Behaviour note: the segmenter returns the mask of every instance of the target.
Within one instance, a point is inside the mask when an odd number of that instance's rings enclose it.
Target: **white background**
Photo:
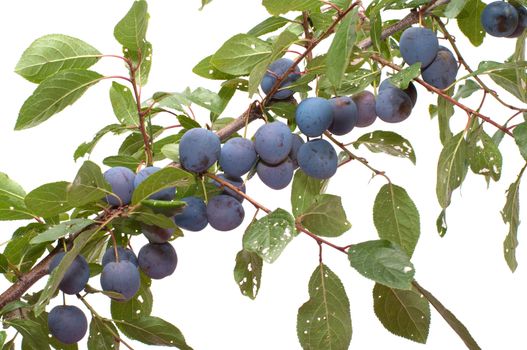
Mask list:
[[[483,178],[469,175],[461,191],[456,191],[448,213],[449,233],[441,239],[436,232],[435,221],[440,209],[435,196],[435,171],[440,148],[436,120],[430,120],[427,108],[436,98],[419,86],[419,101],[410,118],[400,125],[387,125],[379,121],[367,130],[355,130],[342,140],[350,142],[371,129],[394,130],[410,140],[417,152],[417,167],[406,160],[371,154],[363,148],[356,152],[370,159],[372,165],[386,171],[395,183],[406,188],[420,210],[422,234],[413,259],[417,272],[416,279],[432,292],[466,324],[483,349],[525,349],[527,345],[525,328],[527,304],[527,246],[524,239],[525,227],[520,227],[519,268],[515,274],[510,273],[502,256],[502,242],[507,231],[499,213],[505,201],[504,192],[521,168],[522,161],[511,139],[505,138],[502,149],[505,158],[502,181],[487,188]],[[194,349],[300,349],[295,333],[297,308],[308,299],[307,282],[317,263],[317,246],[310,238],[302,236],[295,239],[276,263],[264,266],[263,285],[255,302],[241,296],[232,276],[235,255],[241,247],[242,228],[231,232],[216,232],[210,227],[199,233],[189,233],[174,243],[181,261],[174,275],[162,281],[154,281],[154,314],[178,325]],[[129,8],[131,1],[110,1],[94,0],[87,2],[60,0],[34,1],[20,0],[4,2],[0,27],[3,39],[0,69],[0,155],[0,171],[7,173],[28,191],[44,183],[62,180],[72,180],[82,161],[74,163],[72,155],[78,143],[89,140],[100,127],[115,122],[108,98],[109,80],[93,88],[76,104],[37,128],[17,132],[13,131],[19,108],[35,87],[12,72],[22,52],[35,39],[48,33],[64,33],[83,39],[104,53],[119,54],[121,49],[112,37],[113,27]],[[217,91],[218,83],[199,78],[190,71],[197,62],[214,51],[232,35],[245,31],[268,16],[258,0],[216,0],[202,12],[198,12],[199,0],[185,1],[150,1],[151,18],[148,36],[154,47],[154,62],[149,84],[144,90],[145,97],[158,90],[175,91],[203,86]],[[464,345],[434,310],[427,346],[416,344],[393,335],[384,329],[373,313],[371,291],[373,284],[351,269],[344,255],[325,249],[324,262],[341,277],[350,298],[354,332],[351,349],[463,349]],[[345,244],[376,238],[371,212],[375,195],[384,182],[380,177],[370,181],[370,174],[360,163],[344,166],[331,183],[328,193],[341,194],[353,228],[337,242]],[[466,58],[474,65],[480,59],[505,60],[513,51],[514,40],[487,38],[482,48],[475,48],[454,30]],[[256,178],[248,184],[248,193],[269,207],[290,208],[288,190],[273,191],[266,188]],[[100,163],[105,156],[114,155],[121,139],[108,137],[102,141],[91,159]],[[93,68],[107,75],[126,73],[119,60],[104,59]],[[249,101],[240,92],[224,115],[235,117],[246,109]],[[490,102],[482,112],[503,123],[510,112]],[[0,223],[0,240],[7,241],[18,223]],[[108,315],[109,300],[91,297],[91,301],[102,314]],[[457,131],[466,124],[466,115],[458,109],[451,125]],[[255,211],[246,202],[246,225]],[[467,102],[475,108],[479,101],[479,94]],[[389,13],[391,17],[403,18],[405,11]],[[207,112],[197,109],[200,119],[206,122]],[[137,251],[145,241],[138,240],[132,244]],[[0,284],[2,291],[9,285],[4,279]],[[519,104],[512,96],[504,95],[507,100]],[[135,349],[146,349],[145,345],[137,343]],[[78,304],[74,298],[68,297],[69,302]]]

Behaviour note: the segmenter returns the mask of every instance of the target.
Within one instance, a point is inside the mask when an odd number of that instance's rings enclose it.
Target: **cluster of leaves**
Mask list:
[[[397,22],[381,20],[385,9],[412,9],[429,1],[374,1],[363,11],[350,0],[335,0],[330,8],[321,7],[320,0],[262,0],[271,16],[244,33],[233,36],[214,53],[200,61],[193,70],[198,76],[222,82],[219,91],[187,88],[181,92],[158,92],[145,101],[139,101],[134,89],[147,83],[152,61],[152,46],[146,38],[149,15],[146,0],[134,2],[129,12],[115,27],[114,36],[121,45],[132,89],[113,80],[109,95],[117,121],[102,128],[90,141],[82,143],[74,152],[74,160],[89,156],[101,138],[110,133],[127,135],[117,153],[102,160],[106,166],[123,166],[134,170],[149,161],[148,148],[154,159],[178,161],[178,141],[187,130],[202,126],[190,114],[193,103],[209,111],[210,129],[220,130],[234,120],[221,115],[236,92],[255,94],[269,64],[282,56],[293,45],[312,51],[311,43],[303,37],[306,33],[304,18],[298,11],[308,14],[309,35],[320,42],[334,32],[328,51],[305,61],[305,74],[290,87],[303,98],[312,93],[324,97],[353,94],[380,83],[382,69],[375,57],[379,55],[388,60],[398,60],[398,33],[385,39],[383,29]],[[79,253],[90,263],[91,276],[101,273],[100,259],[109,242],[108,231],[116,232],[119,243],[127,243],[140,232],[141,223],[175,229],[175,237],[184,235],[172,221],[152,210],[162,204],[147,199],[152,194],[167,187],[177,187],[177,199],[193,195],[209,198],[218,190],[200,184],[194,175],[174,167],[168,167],[152,175],[136,189],[130,206],[112,211],[101,210],[102,199],[111,192],[97,164],[85,160],[73,182],[62,181],[43,185],[28,193],[5,174],[0,173],[0,220],[37,220],[18,229],[0,256],[1,273],[15,284],[21,275],[45,267],[40,258],[63,244],[70,245],[68,252],[41,291],[5,305],[0,311],[5,325],[13,327],[23,338],[23,349],[70,349],[48,338],[46,306],[57,293],[57,287],[68,266]],[[411,259],[420,235],[420,220],[417,208],[405,189],[388,180],[375,197],[372,215],[379,239],[355,244],[341,250],[348,254],[350,266],[375,283],[372,293],[375,313],[386,329],[395,334],[417,342],[426,343],[430,322],[430,305],[416,287]],[[504,63],[485,61],[446,91],[450,100],[439,95],[437,105],[430,105],[431,116],[437,118],[443,150],[439,156],[437,178],[437,197],[442,210],[436,225],[441,235],[446,233],[446,211],[455,190],[461,186],[469,170],[490,182],[501,179],[502,157],[498,147],[505,134],[501,129],[491,137],[474,114],[468,128],[456,133],[450,129],[449,119],[454,115],[453,101],[460,101],[479,91],[489,93],[477,77],[487,75],[498,85],[525,103],[525,39],[522,35],[512,56]],[[297,170],[291,189],[291,213],[280,208],[251,221],[242,238],[243,249],[236,256],[234,278],[242,294],[254,300],[259,292],[264,263],[274,263],[299,231],[307,232],[324,245],[325,239],[341,236],[351,228],[339,196],[326,193],[327,181],[316,180]],[[92,46],[78,39],[63,35],[47,35],[38,39],[25,51],[16,68],[17,73],[38,86],[22,107],[15,126],[17,130],[37,126],[79,99],[87,89],[105,79],[112,79],[89,69],[104,55]],[[344,284],[321,260],[309,282],[309,300],[298,309],[297,335],[304,349],[348,349],[352,335],[351,314]],[[86,294],[102,292],[90,286],[82,298],[92,314],[88,349],[118,348],[121,342],[120,334],[150,345],[161,345],[190,349],[178,328],[151,314],[153,301],[148,277],[142,276],[142,286],[135,298],[125,303],[111,302],[111,320],[101,316],[86,303]],[[478,19],[483,6],[480,0],[445,1],[431,11],[434,16],[423,20],[432,27],[442,17],[456,19],[459,27],[474,45],[481,45],[485,34]],[[398,133],[377,130],[358,137],[351,145],[417,162],[412,144]],[[525,166],[508,191],[502,219],[510,226],[504,249],[507,262],[513,271],[517,265],[515,256],[519,218],[519,188]],[[293,130],[295,105],[290,101],[265,104],[261,110],[268,121],[284,117]],[[390,79],[403,89],[420,74],[419,64],[403,68]],[[175,115],[182,129],[167,136],[171,127],[154,124],[156,115],[166,112]],[[523,157],[527,160],[527,122],[515,127],[513,134]],[[341,163],[349,161],[353,155],[342,151]],[[177,200],[168,204],[172,209],[181,207],[183,203]],[[12,340],[4,345],[4,349],[13,349]],[[0,336],[0,345],[7,339],[4,331]],[[339,9],[351,9],[343,17]],[[203,7],[211,0],[202,0]]]

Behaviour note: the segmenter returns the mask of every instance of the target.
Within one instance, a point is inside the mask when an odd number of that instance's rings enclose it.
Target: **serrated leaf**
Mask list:
[[[116,82],[112,82],[112,85],[110,89],[110,99],[114,113],[118,120],[122,125],[129,126],[139,126],[139,120],[136,102],[129,88]]]
[[[291,203],[293,215],[297,217],[304,213],[312,204],[317,196],[323,194],[327,187],[329,180],[320,180],[309,176],[300,170],[296,170],[293,180],[291,196]]]
[[[340,87],[351,58],[351,53],[357,39],[356,28],[358,16],[357,15],[357,9],[354,9],[343,19],[336,30],[336,32],[327,54],[327,58],[326,75],[334,87],[338,88]]]
[[[23,53],[15,68],[15,72],[33,83],[40,83],[50,76],[67,69],[87,69],[97,62],[101,56],[100,52],[92,46],[81,40],[70,36],[58,34],[51,34],[36,39]]]
[[[87,154],[91,154],[93,150],[102,137],[111,132],[116,135],[120,134],[128,130],[128,129],[118,124],[111,124],[106,126],[97,132],[92,140],[88,142],[85,142],[78,146],[74,153],[74,160],[76,161],[80,158],[85,156]]]
[[[121,330],[128,338],[139,341],[148,345],[157,345],[171,347],[176,347],[181,350],[193,350],[186,343],[183,335],[178,328],[158,317],[145,316],[132,320],[122,321],[124,320],[116,320],[115,322]]]
[[[487,5],[480,0],[467,0],[467,1],[463,9],[457,17],[458,26],[461,31],[470,41],[475,47],[480,46],[483,42],[484,38],[486,34],[481,23],[481,15],[483,10]]]
[[[258,293],[261,283],[261,279],[263,264],[263,260],[257,253],[242,249],[236,256],[236,262],[234,270],[234,279],[240,289],[242,294],[254,300]]]
[[[146,1],[141,0],[139,1],[134,1],[132,7],[124,17],[119,22],[114,29],[114,35],[118,42],[124,47],[129,50],[140,50],[144,47],[146,40],[145,40],[148,23],[148,6]]]
[[[454,97],[457,100],[470,97],[473,93],[481,89],[481,88],[474,80],[468,79],[467,79],[464,84],[459,85],[456,93]]]
[[[525,94],[524,87],[526,83],[524,79],[522,82],[522,77],[525,73],[526,66],[526,62],[511,62],[503,63],[488,61],[483,61],[479,63],[478,69],[475,73],[482,72],[478,74],[487,74],[494,82],[517,98],[523,102],[527,101]]]
[[[376,315],[385,328],[394,334],[419,343],[425,343],[428,337],[431,318],[429,303],[422,295],[413,289],[407,290],[400,290],[392,288],[376,283],[373,290],[374,310]]]
[[[69,234],[72,234],[81,230],[94,223],[94,221],[90,219],[74,219],[69,221],[63,222],[61,224],[54,226],[47,230],[39,234],[30,241],[30,244],[36,244],[48,242],[52,242],[56,240]]]
[[[495,181],[499,180],[501,176],[502,166],[502,156],[500,150],[489,135],[485,133],[485,132],[481,126],[475,130],[470,132],[467,138],[467,157],[471,170],[476,174],[483,175],[491,178]]]
[[[50,348],[47,335],[41,328],[39,323],[33,320],[27,319],[12,319],[10,320],[4,320],[4,323],[14,328],[22,335],[24,344],[23,347],[24,350],[49,350]]]
[[[347,350],[350,344],[352,335],[352,326],[349,301],[344,287],[338,276],[331,271],[326,265],[320,264],[315,270],[312,275],[309,282],[309,293],[310,299],[299,308],[297,318],[297,334],[302,348],[306,350]]]
[[[215,93],[207,89],[199,87],[201,88],[197,88],[191,92],[189,90],[184,93],[186,98],[193,103],[211,111],[211,112],[221,114],[222,108],[223,103],[221,98]]]
[[[445,145],[439,157],[437,169],[437,179],[436,192],[439,203],[442,208],[446,208],[450,205],[452,192],[459,187],[460,187],[467,173],[468,168],[467,155],[467,144],[464,138],[464,132],[461,132],[450,139]]]
[[[254,66],[272,54],[272,45],[269,43],[250,35],[244,34],[238,34],[226,41],[218,51],[211,57],[211,63],[222,72],[237,76],[242,75],[246,75],[250,73]]]
[[[135,296],[130,300],[126,302],[119,302],[112,300],[111,303],[111,311],[112,319],[117,320],[123,320],[128,321],[151,315],[153,304],[153,297],[150,288],[152,280],[141,272],[141,284],[139,289]]]
[[[10,179],[8,175],[0,172],[0,220],[16,220],[31,219],[33,216],[30,211],[25,205],[24,200],[26,194],[23,188],[17,183],[11,179]]]
[[[518,245],[517,232],[518,234],[518,228],[520,224],[519,209],[520,202],[519,201],[519,193],[521,178],[525,170],[526,166],[524,166],[518,176],[517,180],[510,185],[506,193],[506,202],[501,213],[504,222],[509,225],[509,229],[503,245],[504,255],[506,261],[511,271],[514,272],[518,265],[516,258],[516,249]]]
[[[295,236],[295,221],[291,214],[280,208],[260,219],[252,222],[247,228],[243,237],[243,246],[245,250],[256,253],[264,260],[269,263],[273,263],[280,255]]]
[[[140,50],[129,50],[124,47],[124,57],[130,60],[137,69],[135,74],[137,82],[141,86],[147,85],[149,74],[151,69],[153,52],[152,44],[150,42],[146,41],[142,49]]]
[[[395,86],[401,89],[407,89],[411,81],[416,78],[420,76],[421,72],[421,64],[422,63],[418,62],[400,71],[393,75],[389,78],[390,82]]]
[[[380,238],[391,241],[399,245],[411,258],[420,235],[420,220],[419,213],[414,203],[404,188],[388,183],[381,188],[375,199],[373,210],[373,219]]]
[[[17,121],[15,126],[15,130],[20,130],[30,128],[38,125],[45,121],[55,114],[61,111],[72,104],[82,96],[87,89],[101,80],[103,76],[98,73],[86,70],[64,70],[46,79],[37,87],[33,93],[24,103],[20,110]]]
[[[327,194],[323,194],[315,196],[309,208],[308,206],[301,215],[301,222],[303,226],[313,233],[319,236],[330,237],[338,237],[350,229],[351,225],[348,221],[343,207],[341,201],[341,197]]]
[[[185,115],[178,115],[177,118],[179,123],[184,129],[201,128],[201,125],[196,121]]]
[[[263,0],[262,3],[263,5],[271,15],[278,16],[276,15],[284,14],[291,11],[303,11],[315,9],[319,8],[322,4],[317,0],[291,0],[287,1],[279,0]]]
[[[394,132],[377,130],[363,135],[352,144],[357,150],[360,145],[366,146],[371,152],[378,153],[385,153],[396,157],[407,158],[415,164],[416,162],[416,155],[413,147],[407,139]]]
[[[70,183],[62,181],[64,182],[58,182],[46,184],[39,187],[28,193],[24,200],[25,203],[28,209],[35,214],[42,217],[52,217],[70,210],[74,207],[69,203],[68,190]]]
[[[110,167],[115,167],[120,166],[125,167],[135,172],[138,168],[141,163],[141,160],[129,155],[120,155],[116,156],[110,156],[106,158],[103,160],[103,164]]]
[[[44,224],[36,223],[32,223],[26,226],[21,227],[15,231],[13,235],[7,244],[3,254],[10,264],[17,267],[22,272],[28,272],[45,251],[46,247],[46,244],[34,245],[28,243],[38,234],[46,230],[47,226]],[[9,273],[5,275],[8,280],[13,281],[16,276]]]
[[[234,78],[235,76],[223,72],[214,67],[211,62],[212,55],[206,57],[202,60],[194,67],[192,71],[199,76],[203,77],[207,79],[216,80],[226,80]]]
[[[120,342],[115,338],[114,334],[117,335],[119,334],[116,328],[113,323],[96,317],[92,317],[90,324],[88,340],[87,345],[89,350],[119,350],[120,346]],[[109,332],[111,328],[112,332]]]
[[[176,168],[168,167],[160,170],[151,175],[146,179],[137,187],[135,188],[132,199],[132,204],[135,205],[148,198],[153,194],[163,189],[173,187],[188,186],[194,182],[194,176],[186,171]]]
[[[415,273],[414,267],[406,253],[397,245],[387,240],[374,240],[352,245],[348,251],[348,256],[351,266],[364,276],[372,280],[387,286],[399,289],[409,290]]]
[[[111,188],[104,178],[100,168],[98,165],[90,161],[85,161],[79,170],[74,180],[68,188],[68,192],[67,196],[69,204],[74,207],[82,206],[99,200],[112,193]]]
[[[257,37],[276,31],[291,22],[287,18],[276,16],[272,16],[274,17],[270,17],[259,23],[246,33]]]

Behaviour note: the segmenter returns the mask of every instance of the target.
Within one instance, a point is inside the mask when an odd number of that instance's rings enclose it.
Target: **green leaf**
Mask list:
[[[110,124],[99,130],[91,141],[85,142],[78,146],[74,153],[74,160],[76,161],[87,154],[91,154],[95,147],[102,137],[111,132],[115,135],[120,134],[128,130],[128,129],[119,124]]]
[[[289,121],[294,121],[295,117],[296,105],[293,104],[288,102],[275,102],[277,103],[273,103],[268,107],[270,111],[272,111],[276,116],[284,118],[288,120]]]
[[[270,17],[259,23],[257,25],[247,32],[247,34],[257,37],[273,32],[277,30],[291,22],[287,18],[276,16],[272,16],[274,17]]]
[[[450,128],[450,119],[455,113],[454,109],[453,104],[446,99],[440,96],[438,96],[437,112],[441,143],[444,145],[454,136]],[[447,91],[448,96],[452,96],[453,92],[453,87]]]
[[[222,106],[223,104],[222,99],[215,93],[207,89],[200,87],[191,92],[185,93],[185,97],[190,101],[202,107],[211,111],[211,112],[220,114],[223,110]]]
[[[110,91],[110,99],[114,113],[118,120],[122,125],[129,126],[139,126],[139,120],[136,102],[129,88],[116,82],[113,82]]]
[[[482,61],[478,67],[478,71],[481,71],[489,75],[492,80],[501,87],[523,102],[527,101],[523,85],[518,82],[522,82],[521,77],[525,72],[525,62],[517,62],[501,63],[489,61]],[[524,79],[523,81],[524,85],[526,83]]]
[[[430,311],[430,306],[427,300],[419,293],[413,289],[407,290],[400,290],[392,288],[376,283],[373,290],[374,310],[376,315],[385,328],[394,334],[416,342],[425,344],[428,337],[431,318]]]
[[[374,81],[379,78],[380,74],[380,70],[374,71],[369,70],[365,69],[358,69],[358,70],[351,72],[345,74],[342,80],[340,87],[335,90],[335,87],[334,87],[326,76],[322,76],[319,82],[319,89],[325,92],[326,94],[331,95],[335,94],[335,91],[337,95],[351,95],[362,91]],[[297,83],[302,79],[301,77]]]
[[[279,208],[262,218],[254,221],[248,226],[243,237],[243,246],[245,250],[256,253],[264,260],[269,263],[273,263],[280,255],[289,243],[291,242],[295,235],[295,221],[291,214]]]
[[[200,11],[204,9],[204,7],[212,2],[212,0],[201,0],[201,4],[202,4],[200,8],[199,9]]]
[[[302,11],[311,10],[315,9],[320,8],[321,4],[318,0],[291,0],[287,1],[279,0],[263,0],[262,3],[263,5],[271,15],[278,16],[276,15],[284,14],[290,11]]]
[[[118,326],[128,338],[139,341],[148,345],[156,345],[172,347],[176,347],[181,350],[193,350],[186,343],[183,335],[178,328],[158,317],[145,316],[132,320],[116,320],[115,322]]]
[[[185,115],[178,115],[177,118],[179,123],[183,128],[188,130],[194,128],[201,128],[201,125],[196,121],[192,119]]]
[[[30,244],[36,244],[48,242],[52,242],[56,240],[69,234],[72,234],[82,230],[88,226],[94,223],[94,221],[90,219],[74,219],[69,221],[63,222],[61,224],[54,226],[47,230],[41,233],[30,241]]]
[[[385,59],[390,59],[391,55],[390,49],[387,43],[387,40],[382,40],[382,25],[383,25],[381,16],[380,11],[372,11],[370,15],[370,26],[371,24],[370,36],[372,43],[373,48],[382,55]]]
[[[148,200],[143,200],[141,203],[142,206],[149,208],[155,211],[158,210],[165,210],[180,211],[185,207],[187,203],[183,201],[175,200],[168,201],[164,200],[150,200],[146,199]]]
[[[10,179],[8,175],[0,172],[0,220],[18,220],[31,219],[33,216],[25,204],[24,201],[26,194],[23,188],[17,183],[11,179]]]
[[[142,50],[129,50],[124,47],[124,57],[130,60],[137,69],[136,74],[136,79],[139,85],[142,86],[146,85],[151,68],[152,62],[152,45],[150,42],[146,41]]]
[[[192,71],[199,76],[203,77],[207,79],[216,80],[226,80],[234,78],[235,76],[225,73],[224,73],[216,68],[211,64],[211,60],[213,55],[206,57],[202,60],[194,67]]]
[[[82,96],[87,89],[101,80],[102,76],[98,73],[86,70],[77,70],[65,70],[47,78],[37,87],[33,93],[24,103],[20,110],[17,121],[15,126],[15,130],[20,130],[30,128],[38,125],[45,121],[55,114],[61,111],[72,104]]]
[[[422,63],[418,62],[400,71],[393,75],[389,78],[390,82],[397,87],[404,89],[408,88],[409,85],[412,80],[420,76],[421,72],[421,64]]]
[[[357,38],[356,31],[357,20],[358,18],[357,14],[358,10],[356,8],[346,16],[339,25],[337,29],[333,40],[327,54],[327,64],[326,75],[333,86],[338,88],[340,87],[346,71],[350,62],[352,50]]]
[[[31,245],[29,242],[40,233],[46,230],[47,226],[45,224],[33,223],[17,229],[7,244],[3,254],[10,264],[17,267],[22,272],[28,272],[45,251],[46,247],[46,244],[36,245]],[[11,273],[5,275],[8,280],[13,281],[17,277]]]
[[[321,180],[308,176],[302,170],[297,170],[295,173],[292,186],[291,199],[292,212],[295,217],[298,217],[306,211],[314,202],[316,197],[324,193],[328,184],[328,180]]]
[[[389,131],[382,131],[378,130],[363,135],[352,144],[357,150],[360,145],[365,145],[372,153],[380,153],[382,152],[397,157],[405,158],[409,159],[412,163],[416,164],[416,157],[414,149],[408,140],[396,133]]]
[[[297,318],[297,334],[302,348],[308,350],[347,350],[350,344],[352,335],[352,325],[349,301],[344,287],[338,276],[334,273],[324,264],[320,264],[315,270],[312,275],[309,282],[309,293],[310,299],[299,308]]]
[[[4,331],[0,331],[0,346],[3,346],[7,338],[7,333]]]
[[[468,79],[465,82],[465,84],[459,85],[456,95],[453,98],[457,100],[470,97],[473,93],[481,89],[481,88],[474,80]]]
[[[374,281],[392,288],[409,290],[415,273],[414,268],[407,254],[398,246],[392,242],[387,240],[378,240],[374,241],[368,241],[351,246],[348,251],[348,255],[351,266],[364,276]]]
[[[87,344],[89,350],[119,350],[120,346],[120,342],[116,340],[114,334],[119,335],[118,331],[112,322],[107,321],[96,317],[92,317],[89,330],[88,342]]]
[[[130,215],[134,219],[143,223],[147,225],[154,226],[167,229],[173,229],[177,228],[173,218],[167,216],[162,214],[158,214],[150,212],[135,212]]]
[[[341,201],[341,197],[327,194],[322,194],[315,196],[310,206],[306,208],[304,212],[300,215],[302,225],[310,231],[318,236],[331,237],[338,237],[350,229],[351,225],[348,221],[343,207]]]
[[[58,34],[52,34],[41,37],[33,42],[23,53],[15,68],[15,72],[33,83],[40,83],[49,77],[63,70],[72,69],[87,69],[97,62],[102,54],[96,49],[82,40],[69,36]]]
[[[521,178],[527,166],[524,166],[518,176],[517,180],[510,185],[506,193],[506,202],[501,214],[504,222],[509,225],[509,229],[503,245],[505,259],[511,271],[514,272],[518,265],[516,258],[516,249],[518,245],[517,233],[520,222],[519,211],[519,193]]]
[[[119,155],[117,156],[110,156],[106,158],[103,160],[103,164],[107,166],[112,167],[122,166],[134,171],[135,173],[141,162],[140,160],[132,156],[128,155]]]
[[[527,122],[518,125],[513,129],[513,133],[515,141],[519,149],[522,156],[526,161],[527,159]]]
[[[499,180],[501,176],[502,166],[502,156],[498,147],[489,135],[485,133],[482,126],[481,126],[470,132],[467,137],[467,154],[468,162],[472,171],[477,174],[492,178],[495,182]]]
[[[211,63],[218,69],[223,72],[233,75],[248,75],[254,67],[261,61],[270,56],[272,52],[272,45],[251,35],[243,34],[238,34],[233,37],[224,43],[222,47],[215,53],[211,59]]]
[[[457,17],[458,26],[461,31],[470,41],[475,47],[480,46],[483,42],[484,38],[486,34],[481,23],[481,15],[483,10],[487,5],[480,0],[467,0],[467,1],[463,9]]]
[[[30,313],[29,313],[28,317],[33,321],[38,322],[42,331],[45,335],[49,335],[50,333],[48,325],[48,313],[44,312],[37,317]],[[49,345],[54,349],[59,350],[78,350],[77,344],[65,344],[61,342],[54,337],[48,336]],[[27,347],[27,340],[23,340],[22,345],[22,350],[25,350]]]
[[[467,153],[467,144],[464,138],[464,133],[460,131],[460,133],[452,137],[445,145],[439,157],[437,169],[437,179],[436,192],[439,203],[442,208],[446,208],[450,205],[452,192],[459,187],[460,187],[467,173],[468,168]]]
[[[41,328],[39,323],[33,320],[27,319],[13,319],[11,320],[4,320],[4,323],[15,328],[22,336],[24,345],[21,347],[25,350],[50,350],[49,344],[48,337]]]
[[[242,249],[236,256],[236,262],[234,270],[234,279],[239,287],[242,294],[254,300],[258,293],[261,283],[261,279],[263,264],[263,260],[257,253]]]
[[[99,166],[91,161],[85,161],[79,170],[73,182],[68,189],[68,201],[71,206],[76,207],[82,206],[99,200],[112,193],[110,185],[106,182]]]
[[[271,57],[263,60],[256,65],[252,70],[249,76],[248,89],[249,99],[257,92],[261,82],[265,75],[267,71],[268,66],[270,65],[272,61]]]
[[[188,186],[194,182],[194,176],[186,171],[176,168],[166,167],[151,175],[137,187],[135,188],[132,199],[132,204],[135,205],[148,198],[153,194],[163,189],[173,187]]]
[[[76,258],[92,236],[98,232],[101,228],[90,230],[85,231],[78,235],[76,239],[74,240],[72,248],[66,253],[59,264],[51,273],[46,285],[43,290],[43,291],[34,307],[34,312],[37,317],[44,311],[46,306],[57,290],[62,278],[73,261]]]
[[[465,6],[470,0],[451,0],[447,5],[444,12],[445,17],[450,18],[456,18],[461,12]]]
[[[146,1],[142,0],[138,1],[134,1],[131,8],[122,20],[121,19],[114,29],[114,35],[118,42],[124,47],[129,50],[134,51],[143,49],[146,42],[146,33],[148,25],[148,21],[149,17],[148,12],[148,6]]]
[[[410,257],[412,255],[420,235],[420,220],[419,213],[414,203],[405,190],[406,189],[390,183],[383,186],[380,190],[375,199],[373,210],[373,219],[380,238],[391,241],[401,246]]]
[[[299,36],[291,31],[289,30],[284,30],[276,39],[273,45],[272,50],[272,61],[282,56],[289,47],[299,40]]]
[[[70,183],[62,181],[64,182],[58,182],[46,184],[39,187],[30,192],[25,198],[24,201],[28,209],[38,216],[45,217],[51,217],[69,211],[73,206],[69,203],[68,190]]]
[[[141,272],[141,284],[139,289],[135,296],[130,300],[126,302],[119,302],[112,300],[111,303],[111,315],[114,320],[123,320],[128,321],[151,315],[153,304],[153,297],[150,288],[152,280]]]
[[[165,157],[175,162],[179,162],[179,144],[167,144],[162,147],[161,151]]]

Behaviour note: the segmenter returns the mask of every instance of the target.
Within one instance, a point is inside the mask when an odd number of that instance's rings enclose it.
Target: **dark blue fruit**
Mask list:
[[[294,62],[287,58],[281,58],[272,63],[268,68],[266,73],[263,78],[261,83],[261,87],[265,94],[269,94],[269,93],[275,84],[278,78],[282,76],[293,64]],[[291,73],[284,79],[280,85],[280,90],[275,93],[271,98],[278,99],[286,99],[292,96],[294,93],[292,90],[286,89],[289,86],[294,82],[300,78],[300,71],[297,65],[292,73]]]
[[[176,224],[181,228],[190,231],[195,231],[195,232],[203,230],[208,224],[206,212],[206,205],[204,201],[200,198],[196,197],[186,197],[181,200],[187,203],[182,212],[175,215],[174,219]]]
[[[515,31],[519,22],[519,16],[518,12],[513,5],[503,1],[495,1],[486,6],[481,14],[480,20],[484,29],[489,35],[497,37],[506,37],[512,35]]]
[[[292,148],[290,152],[289,157],[292,161],[293,163],[294,169],[298,168],[297,156],[298,150],[305,142],[300,135],[296,134],[293,134],[293,143]]]
[[[458,65],[454,56],[450,50],[441,46],[434,61],[426,69],[422,71],[422,77],[424,81],[439,89],[445,89],[455,82],[458,69]]]
[[[329,100],[333,110],[333,121],[328,129],[332,134],[339,135],[344,135],[348,133],[353,129],[357,122],[358,114],[357,107],[354,102],[350,97],[345,96],[333,98]]]
[[[173,187],[169,188],[166,188],[150,196],[150,199],[155,200],[164,200],[169,201],[174,199],[176,189]],[[161,169],[157,167],[147,167],[141,170],[136,176],[134,182],[134,187],[137,188],[147,177]]]
[[[408,118],[412,110],[412,103],[410,98],[402,89],[390,88],[380,91],[380,92],[376,99],[376,112],[379,118],[384,121],[390,123],[398,123]]]
[[[181,139],[179,147],[179,151],[180,161],[183,167],[188,170],[197,173],[203,173],[219,159],[221,150],[221,143],[219,137],[214,132],[200,128],[195,128],[186,132]]]
[[[224,172],[230,176],[240,177],[247,173],[252,168],[256,161],[257,155],[252,141],[248,139],[240,137],[229,139],[222,147],[220,156],[219,163]]]
[[[326,99],[318,97],[304,99],[297,107],[295,117],[297,125],[304,135],[311,137],[318,137],[329,128],[333,120],[333,111],[331,103]]]
[[[148,240],[152,243],[164,243],[170,240],[174,232],[174,229],[166,228],[162,228],[157,226],[151,225],[141,224],[142,232]]]
[[[207,215],[210,225],[215,229],[221,231],[229,231],[238,227],[243,221],[245,212],[242,205],[239,201],[232,197],[227,195],[219,195],[209,200],[207,207]]]
[[[261,159],[270,164],[277,164],[283,161],[288,155],[292,147],[292,133],[287,125],[279,121],[275,121],[261,126],[255,134],[254,141],[255,149]]]
[[[70,305],[65,306],[61,305],[62,306],[56,306],[48,313],[48,325],[51,335],[64,344],[73,344],[79,342],[86,334],[88,325],[86,317],[82,311],[78,307]]]
[[[374,123],[377,117],[375,107],[375,103],[376,103],[374,94],[369,91],[362,91],[352,97],[357,107],[358,113],[358,119],[356,125],[358,127],[365,127],[369,126]]]
[[[89,267],[87,262],[83,256],[78,255],[73,261],[66,271],[59,285],[59,289],[65,293],[73,295],[78,293],[84,289],[89,279],[90,275]],[[65,255],[63,251],[54,256],[50,263],[49,268],[50,273],[59,265]]]
[[[257,166],[257,173],[260,179],[264,184],[273,189],[277,190],[282,189],[288,186],[292,179],[295,167],[291,159],[287,158],[286,160],[281,163],[277,165],[269,165],[262,161],[259,162]]]
[[[140,288],[140,274],[137,266],[131,262],[126,260],[122,260],[118,262],[111,262],[104,266],[100,279],[102,290],[112,292],[120,293],[123,297],[121,298],[113,298],[114,300],[123,302],[132,299]]]
[[[403,91],[409,96],[412,102],[412,107],[415,106],[417,99],[417,91],[414,84],[411,81],[405,90],[401,89]],[[381,91],[388,88],[392,88],[399,89],[399,88],[392,84],[390,80],[389,79],[385,79],[380,85],[379,87],[379,91]]]
[[[106,196],[105,201],[112,206],[116,206],[126,205],[130,204],[132,196],[134,189],[134,184],[135,174],[130,169],[123,167],[116,167],[108,169],[104,174],[104,179],[110,184],[111,190],[114,195],[110,195]]]
[[[136,266],[138,266],[137,258],[133,251],[129,249],[118,246],[117,250],[118,256],[120,261],[125,261],[123,260],[129,261]],[[109,246],[105,252],[102,259],[102,265],[104,266],[111,262],[115,262],[116,260],[115,254],[115,250],[113,246]]]
[[[298,153],[298,161],[300,168],[308,175],[320,179],[327,179],[331,177],[336,173],[338,162],[338,158],[336,152],[333,147],[328,141],[321,139],[317,139],[308,142],[301,146]]]
[[[527,9],[524,7],[519,5],[514,7],[517,10],[518,14],[518,24],[515,30],[512,34],[507,36],[509,38],[516,38],[522,35],[525,30],[527,26]]]
[[[418,27],[412,27],[405,30],[402,34],[399,44],[401,55],[405,61],[410,65],[421,61],[421,67],[425,67],[431,63],[434,59],[438,50],[439,45],[437,37],[435,33],[429,29]]]
[[[176,268],[178,260],[176,252],[170,243],[159,244],[149,243],[142,247],[139,252],[138,259],[139,265],[142,271],[148,276],[154,279],[162,279],[172,274]]]
[[[238,188],[241,192],[246,193],[246,187],[243,180],[239,177],[231,177],[227,175],[223,174],[217,174],[217,177],[229,183]],[[222,194],[228,195],[236,198],[239,202],[243,202],[245,198],[241,195],[232,189],[225,186],[214,180],[211,182],[217,187],[222,187],[223,185],[223,190]]]

